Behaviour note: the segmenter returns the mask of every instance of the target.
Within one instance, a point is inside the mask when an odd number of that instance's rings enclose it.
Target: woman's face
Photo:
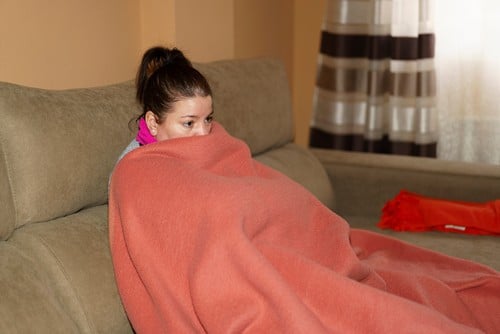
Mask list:
[[[166,116],[162,123],[158,123],[154,114],[150,110],[145,114],[146,122],[151,133],[159,141],[175,138],[204,135],[210,133],[212,125],[213,115],[212,96],[203,97],[199,96],[185,98],[175,102],[172,109]]]

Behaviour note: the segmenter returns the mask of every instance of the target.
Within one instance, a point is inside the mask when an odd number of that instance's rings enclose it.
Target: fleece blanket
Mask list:
[[[500,200],[493,200],[483,203],[479,203],[449,200],[438,198],[433,198],[410,192],[406,190],[401,190],[395,197],[386,203],[382,211],[382,215],[378,226],[383,229],[390,228],[399,231],[411,231],[418,232],[431,230],[447,232],[482,235],[500,235]]]
[[[500,275],[495,270],[468,261],[452,258],[370,232],[350,229],[348,223],[319,202],[309,191],[283,175],[253,160],[246,144],[228,135],[216,122],[210,135],[175,139],[144,146],[129,153],[117,165],[111,179],[109,206],[110,242],[117,285],[127,314],[137,333],[456,333],[498,333],[500,329]]]

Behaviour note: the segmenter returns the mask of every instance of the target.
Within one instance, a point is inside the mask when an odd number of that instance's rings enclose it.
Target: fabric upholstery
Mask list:
[[[196,65],[201,72],[207,77],[213,90],[215,118],[225,127],[230,134],[247,142],[254,155],[282,145],[293,140],[293,124],[292,120],[290,91],[284,65],[276,59],[247,59],[243,60],[221,61]]]
[[[376,226],[376,217],[348,215],[344,217],[352,227],[365,230],[369,230],[399,239],[410,243],[422,247],[453,256],[458,257],[487,265],[500,271],[500,260],[498,256],[498,252],[500,248],[500,241],[498,237],[492,236],[483,236],[461,235],[452,233],[434,232],[417,233],[409,232],[398,232],[390,230],[382,230]]]
[[[100,331],[104,333],[124,332],[128,327],[128,322],[122,309],[114,280],[107,236],[107,206],[103,205],[84,210],[78,213],[57,219],[49,223],[31,224],[13,234],[9,243],[29,257],[38,273],[37,277],[30,278],[35,282],[47,287],[57,298],[54,302],[55,309],[60,309],[76,328],[78,333],[94,333]]]
[[[0,136],[3,160],[0,164],[7,175],[0,176],[8,182],[10,194],[0,204],[0,230],[4,238],[15,228],[27,223],[44,221],[73,213],[85,207],[107,203],[107,180],[118,153],[131,134],[128,130],[128,122],[137,110],[134,100],[132,84],[129,82],[106,87],[60,91],[52,91],[25,87],[4,83],[0,84]],[[2,190],[0,195],[3,199],[6,190]]]
[[[334,192],[329,182],[329,178],[320,162],[311,152],[300,147],[293,143],[290,143],[281,147],[261,154],[255,157],[255,159],[283,173],[295,181],[303,185],[327,206],[333,210],[335,207],[335,199]]]
[[[500,198],[500,167],[492,165],[439,160],[430,158],[395,156],[379,154],[347,152],[335,150],[312,149],[326,169],[337,194],[343,194],[337,197],[337,211],[342,214],[349,215],[378,217],[384,204],[393,197],[403,188],[424,195],[455,200],[483,202]]]
[[[12,195],[12,191],[11,180],[7,171],[7,163],[5,157],[3,146],[4,146],[2,137],[2,133],[0,130],[0,186],[0,240],[7,237],[14,229],[15,221],[15,213],[14,200]]]
[[[391,199],[402,189],[408,189],[415,192],[445,199],[475,202],[484,202],[500,198],[500,169],[494,165],[448,161],[417,157],[388,156],[379,154],[360,153],[316,149],[312,150],[326,169],[336,193],[336,212],[345,218],[353,228],[366,229],[401,239],[405,241],[450,255],[476,261],[500,270],[500,238],[491,236],[458,235],[454,233],[435,232],[417,233],[383,230],[377,227],[385,203]]]
[[[27,223],[43,221],[73,213],[85,207],[102,204],[107,201],[107,180],[118,155],[134,134],[128,129],[128,122],[139,113],[132,81],[120,84],[102,87],[56,91],[24,87],[7,83],[0,83],[0,116],[3,121],[0,127],[0,143],[2,158],[0,165],[0,178],[7,186],[0,189],[0,237],[6,238],[14,228]],[[293,140],[291,109],[288,83],[283,65],[276,60],[266,59],[255,60],[225,61],[196,65],[206,76],[213,87],[216,116],[233,135],[248,142],[254,155]]]
[[[59,302],[59,296],[44,279],[34,255],[10,243],[0,241],[0,289],[1,293],[0,310],[0,333],[33,333],[36,329],[38,333],[44,334],[61,333],[77,333],[77,328],[66,312],[65,306]]]

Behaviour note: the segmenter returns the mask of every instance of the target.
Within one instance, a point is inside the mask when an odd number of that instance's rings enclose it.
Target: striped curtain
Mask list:
[[[323,148],[435,157],[437,144],[436,81],[434,66],[434,53],[435,37],[433,27],[433,0],[327,0],[327,7],[321,34],[321,41],[310,133],[310,146]]]

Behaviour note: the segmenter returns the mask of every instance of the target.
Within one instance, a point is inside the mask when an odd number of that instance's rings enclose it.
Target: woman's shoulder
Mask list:
[[[137,148],[140,147],[140,143],[135,139],[133,139],[129,144],[123,151],[120,155],[117,161],[117,162],[121,160],[124,156],[132,151]]]

